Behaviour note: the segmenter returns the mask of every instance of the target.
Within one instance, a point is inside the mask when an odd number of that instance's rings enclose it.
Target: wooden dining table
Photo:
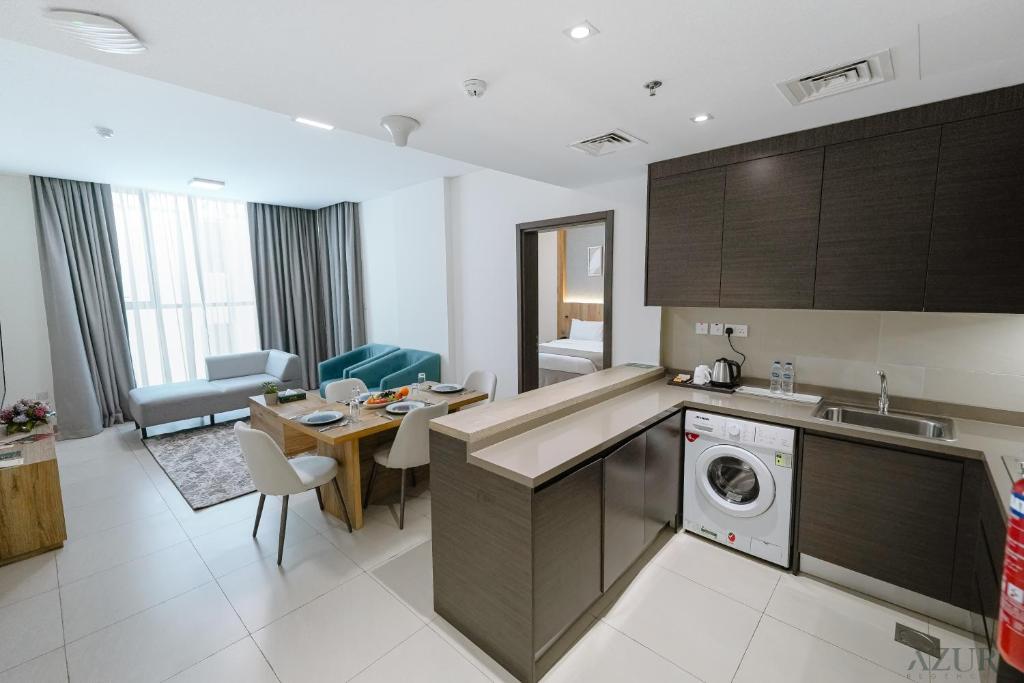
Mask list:
[[[297,419],[320,410],[334,410],[349,414],[348,406],[322,398],[316,390],[307,390],[305,400],[268,405],[263,395],[250,397],[248,402],[251,414],[250,423],[252,428],[259,429],[270,435],[287,456],[311,452],[334,458],[339,464],[338,483],[351,517],[352,529],[363,527],[363,467],[360,458],[370,461],[375,450],[386,447],[401,424],[402,417],[388,414],[385,409],[361,407],[358,420],[354,421],[350,417],[347,423],[321,432],[322,427],[305,425]],[[436,393],[429,390],[412,391],[411,400],[423,400],[430,403],[447,402],[451,413],[488,398],[486,393],[468,390],[453,394]],[[333,486],[322,486],[320,492],[325,511],[343,520],[344,515]],[[386,495],[389,481],[379,479],[374,482],[374,497]],[[372,447],[361,450],[361,442]],[[400,481],[395,476],[393,484]],[[430,382],[431,387],[438,383]]]

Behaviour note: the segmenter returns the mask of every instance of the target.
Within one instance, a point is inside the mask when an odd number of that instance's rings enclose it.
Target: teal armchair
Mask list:
[[[441,363],[441,356],[436,353],[411,349],[401,349],[401,350],[379,357],[350,369],[349,377],[361,379],[372,390],[390,389],[415,383],[419,373],[424,372],[428,380],[440,381]]]
[[[334,381],[350,377],[350,372],[361,365],[398,351],[400,347],[384,344],[368,344],[319,363],[318,368],[319,386],[321,397],[325,396],[325,390],[327,385]]]

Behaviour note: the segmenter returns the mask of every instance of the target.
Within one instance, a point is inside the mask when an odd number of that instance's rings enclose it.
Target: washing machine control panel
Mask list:
[[[707,413],[686,411],[685,429],[694,434],[705,434],[739,444],[756,446],[780,452],[792,454],[794,446],[794,430],[790,428],[751,422],[745,420]]]

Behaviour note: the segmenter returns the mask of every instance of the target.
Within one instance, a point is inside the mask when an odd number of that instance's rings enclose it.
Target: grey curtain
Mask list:
[[[276,348],[299,355],[302,363],[304,385],[308,388],[318,387],[317,365],[321,361],[363,344],[365,339],[358,236],[357,205],[344,203],[316,211],[263,204],[248,204],[248,210],[257,307],[261,341],[264,348]]]
[[[93,183],[32,176],[32,184],[39,239],[44,299],[50,343],[56,405],[62,437],[78,438],[92,435],[132,417],[127,412],[128,392],[135,387],[123,300],[119,258],[110,187]]]

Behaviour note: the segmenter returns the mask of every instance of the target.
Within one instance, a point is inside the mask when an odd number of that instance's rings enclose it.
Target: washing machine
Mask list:
[[[793,502],[795,429],[703,412],[687,411],[684,423],[685,435],[683,493],[683,522],[686,530],[786,568],[791,564],[791,534]]]

